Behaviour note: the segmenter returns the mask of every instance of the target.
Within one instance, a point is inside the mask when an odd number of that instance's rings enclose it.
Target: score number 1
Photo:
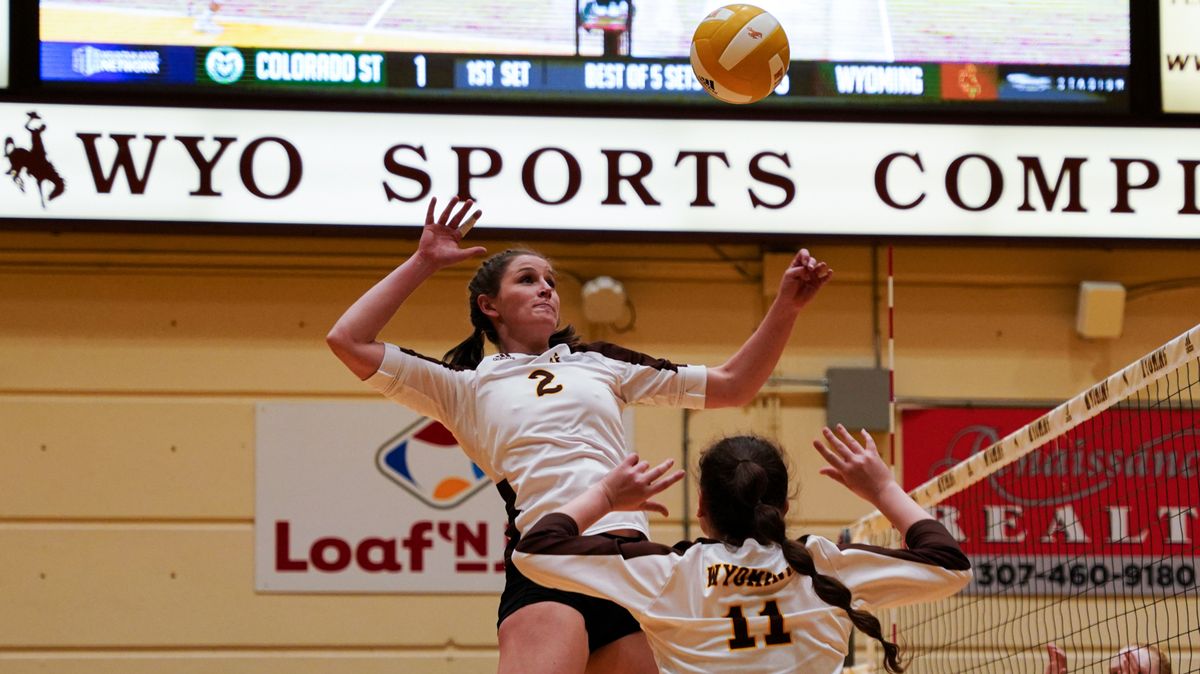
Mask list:
[[[423,55],[417,55],[413,57],[413,61],[415,68],[415,76],[416,86],[419,88],[425,88],[427,82],[426,67],[426,57]]]

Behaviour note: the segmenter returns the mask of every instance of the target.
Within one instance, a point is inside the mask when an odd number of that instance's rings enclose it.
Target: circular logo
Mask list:
[[[205,60],[205,67],[208,77],[218,84],[231,84],[236,82],[244,75],[245,65],[244,58],[238,49],[231,47],[215,47],[209,51]]]

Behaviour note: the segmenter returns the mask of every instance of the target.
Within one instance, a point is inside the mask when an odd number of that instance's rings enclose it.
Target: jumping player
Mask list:
[[[193,29],[198,32],[208,33],[214,35],[221,33],[224,29],[216,22],[216,16],[221,9],[221,3],[216,0],[188,0],[187,7],[187,15],[196,17]]]
[[[664,673],[799,672],[818,674],[841,672],[852,626],[882,642],[888,671],[902,672],[898,647],[884,639],[879,622],[869,611],[950,596],[964,587],[971,577],[969,562],[947,530],[903,492],[877,454],[871,437],[863,431],[863,445],[839,425],[836,433],[827,428],[815,447],[830,465],[821,471],[879,509],[906,539],[907,550],[893,550],[861,545],[839,546],[820,536],[786,537],[784,516],[788,508],[788,472],[780,448],[756,436],[734,436],[718,441],[700,457],[699,522],[707,538],[667,545],[578,534],[612,510],[645,509],[663,512],[662,506],[648,499],[683,476],[681,471],[666,476],[670,461],[653,468],[631,456],[609,475],[525,533],[512,558],[518,568],[536,583],[617,601],[640,621]]]
[[[496,484],[505,501],[509,517],[507,558],[523,533],[541,517],[561,507],[620,464],[626,454],[621,414],[626,405],[642,404],[692,408],[743,405],[754,397],[779,359],[798,314],[833,273],[802,249],[782,277],[778,296],[755,332],[727,362],[717,367],[680,366],[607,344],[582,344],[570,326],[560,326],[555,270],[545,258],[531,251],[509,250],[485,260],[468,286],[472,334],[438,361],[376,340],[379,333],[415,289],[438,270],[487,252],[482,247],[460,248],[462,234],[479,216],[469,201],[456,210],[457,198],[438,216],[432,199],[416,253],[357,300],[331,329],[326,342],[347,367],[386,396],[440,422],[453,433],[467,454]],[[657,672],[653,657],[634,617],[613,602],[538,586],[508,563],[498,622],[501,673]],[[644,540],[649,529],[644,513],[617,512],[596,517],[585,529],[600,536]],[[501,352],[484,358],[485,337]]]

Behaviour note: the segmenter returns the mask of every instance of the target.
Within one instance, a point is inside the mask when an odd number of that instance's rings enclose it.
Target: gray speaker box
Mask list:
[[[853,432],[862,429],[873,431],[888,431],[890,426],[890,416],[889,411],[890,393],[889,370],[877,368],[830,368],[827,372],[828,391],[826,401],[827,423],[831,426],[840,423]]]

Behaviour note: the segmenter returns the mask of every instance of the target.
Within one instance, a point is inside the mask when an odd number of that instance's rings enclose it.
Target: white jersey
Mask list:
[[[457,368],[386,343],[384,361],[368,382],[384,395],[447,426],[468,456],[496,483],[508,507],[510,520],[520,532],[592,485],[620,463],[627,453],[622,418],[624,406],[634,404],[703,408],[707,369],[696,366],[678,366],[608,344],[599,343],[576,346],[558,345],[541,354],[500,354],[487,357],[473,370]],[[602,518],[589,533],[631,528],[649,535],[645,514],[624,512]]]
[[[740,547],[703,539],[670,547],[648,541],[630,542],[607,536],[579,536],[575,521],[563,513],[552,513],[524,534],[511,559],[522,573],[540,585],[610,599],[629,610],[641,624],[663,673],[736,672],[740,674],[798,672],[821,674],[841,672],[852,625],[846,612],[821,600],[814,591],[811,578],[793,571],[778,545],[763,545],[750,538]],[[869,546],[839,546],[817,535],[800,538],[812,558],[817,572],[835,578],[850,590],[852,607],[870,611],[948,597],[963,588],[971,578],[970,563],[943,525],[931,519],[915,522],[906,534],[907,550],[893,550]]]

